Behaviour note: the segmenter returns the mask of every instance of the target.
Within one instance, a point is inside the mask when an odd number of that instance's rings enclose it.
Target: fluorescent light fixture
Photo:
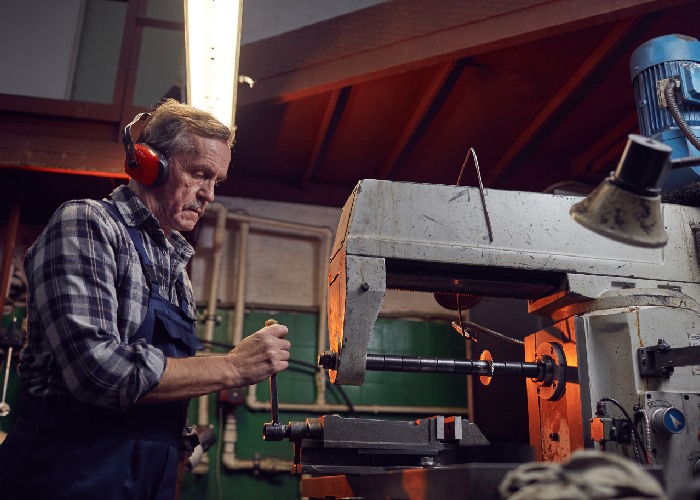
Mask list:
[[[237,95],[240,37],[243,0],[185,0],[185,5],[187,84],[187,102],[197,108],[211,113],[224,124],[235,130],[235,116]]]

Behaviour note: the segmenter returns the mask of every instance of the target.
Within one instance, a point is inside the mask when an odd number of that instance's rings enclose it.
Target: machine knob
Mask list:
[[[337,370],[337,353],[333,351],[323,351],[318,357],[318,364],[325,369]]]
[[[272,422],[268,423],[263,423],[263,439],[266,441],[279,441],[284,439],[288,434],[288,426],[279,423]]]
[[[686,422],[684,414],[678,409],[674,407],[668,407],[655,410],[651,418],[651,423],[654,430],[661,436],[669,436],[680,433],[685,428]]]

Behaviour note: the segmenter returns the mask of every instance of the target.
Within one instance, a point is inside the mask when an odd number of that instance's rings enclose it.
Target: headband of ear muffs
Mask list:
[[[166,158],[158,151],[145,143],[138,143],[134,144],[131,133],[131,127],[139,121],[146,121],[151,115],[148,113],[140,113],[125,127],[122,133],[122,138],[126,152],[125,167],[125,172],[132,178],[145,185],[156,185],[161,183],[165,180],[168,170],[168,163]]]

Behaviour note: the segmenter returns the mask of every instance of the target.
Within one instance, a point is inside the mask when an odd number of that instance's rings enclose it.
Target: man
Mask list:
[[[194,334],[195,312],[191,285],[184,268],[194,251],[179,232],[192,230],[214,196],[214,186],[226,179],[231,156],[232,132],[209,114],[168,99],[153,112],[138,139],[168,159],[163,182],[150,186],[132,178],[127,186],[118,187],[106,201],[76,200],[60,206],[26,256],[25,267],[28,284],[28,340],[19,357],[23,392],[19,418],[0,449],[0,496],[5,499],[170,499],[174,498],[188,400],[192,397],[256,383],[288,367],[290,343],[285,339],[287,327],[273,324],[252,334],[224,356],[192,357],[199,344]]]

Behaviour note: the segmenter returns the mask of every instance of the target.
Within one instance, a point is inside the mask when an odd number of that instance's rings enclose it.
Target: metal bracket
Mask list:
[[[680,88],[680,81],[676,78],[672,77],[656,81],[656,85],[657,101],[659,106],[662,108],[667,108],[668,106],[667,101],[665,95],[665,90],[666,86],[670,83],[674,84],[676,88]]]
[[[663,339],[659,339],[657,346],[638,348],[637,354],[640,376],[652,378],[664,378],[668,379],[674,371],[675,367],[679,367],[695,365],[700,365],[700,346],[678,347],[673,348]]]
[[[695,222],[690,222],[690,227],[693,238],[695,249],[696,260],[700,265],[700,224]]]

